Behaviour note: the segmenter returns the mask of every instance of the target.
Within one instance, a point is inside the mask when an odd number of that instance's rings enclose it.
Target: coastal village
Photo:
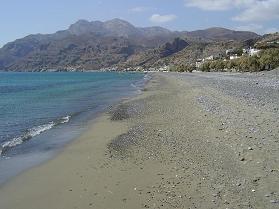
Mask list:
[[[276,57],[278,57],[279,41],[279,33],[275,33],[273,34],[269,34],[261,40],[256,42],[256,43],[246,47],[232,46],[226,49],[225,48],[211,53],[210,56],[202,57],[193,60],[189,63],[184,60],[181,64],[177,64],[170,62],[152,67],[137,66],[131,67],[118,67],[118,66],[106,68],[101,69],[101,71],[127,71],[162,72],[178,71],[181,72],[206,71],[229,71],[233,72],[252,71],[269,70],[276,67],[278,61]],[[244,63],[243,70],[240,65]],[[214,68],[209,69],[213,64]],[[206,70],[203,66],[207,66]],[[244,65],[248,62],[247,66]],[[248,66],[251,69],[247,69]]]
[[[217,55],[212,55],[208,57],[206,57],[202,59],[197,59],[196,64],[196,68],[200,68],[205,62],[208,62],[216,60],[224,60],[224,61],[237,59],[241,57],[242,56],[248,55],[249,56],[257,56],[261,50],[259,49],[254,48],[250,47],[251,48],[243,48],[242,51],[238,49],[230,49],[226,50],[226,56],[222,55],[221,53]],[[279,44],[279,41],[278,42]]]

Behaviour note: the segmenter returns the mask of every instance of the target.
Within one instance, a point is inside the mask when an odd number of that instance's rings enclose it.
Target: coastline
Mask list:
[[[277,127],[278,110],[271,101],[264,106],[256,100],[262,95],[255,95],[256,99],[249,100],[231,94],[230,89],[223,90],[221,85],[235,78],[217,76],[217,83],[213,74],[192,74],[160,73],[154,75],[145,88],[142,94],[121,103],[99,117],[89,126],[88,130],[64,149],[58,156],[39,166],[28,170],[0,188],[0,206],[6,209],[95,208],[209,208],[276,208],[278,204],[278,168],[277,164],[278,146],[276,139],[279,135]],[[241,78],[238,84],[246,85],[247,81]],[[251,84],[257,85],[252,78]],[[260,81],[260,85],[267,84]],[[252,130],[253,125],[257,131]]]
[[[79,136],[86,130],[86,124],[99,115],[112,105],[138,94],[148,79],[143,73],[122,73],[121,75],[117,73],[94,73],[85,74],[81,73],[43,73],[45,74],[33,73],[28,74],[8,73],[4,75],[0,85],[3,87],[1,91],[0,96],[2,98],[0,115],[3,119],[0,124],[0,171],[0,185],[19,174],[23,171],[43,163],[59,153],[63,147]],[[11,93],[5,93],[5,89],[12,89]],[[11,85],[5,86],[5,81]],[[10,105],[15,108],[9,109]]]

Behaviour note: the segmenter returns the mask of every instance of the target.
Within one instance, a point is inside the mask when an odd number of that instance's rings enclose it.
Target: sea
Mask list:
[[[33,73],[18,73],[2,72],[0,75],[0,184],[6,183],[9,179],[29,168],[37,165],[49,159],[59,152],[65,145],[79,136],[82,132],[86,130],[86,125],[100,114],[111,106],[118,103],[122,100],[138,94],[148,80],[148,75],[143,73],[123,72],[55,72]]]

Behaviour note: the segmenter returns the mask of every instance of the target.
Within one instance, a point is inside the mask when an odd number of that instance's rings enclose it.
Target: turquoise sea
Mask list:
[[[142,73],[91,72],[93,73],[0,73],[0,179],[0,183],[4,182],[9,178],[24,170],[48,159],[66,144],[79,135],[85,128],[86,123],[94,118],[99,113],[124,98],[134,95],[140,91],[146,80],[146,76]]]

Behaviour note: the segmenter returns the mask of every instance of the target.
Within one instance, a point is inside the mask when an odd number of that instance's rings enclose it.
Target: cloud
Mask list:
[[[131,12],[140,13],[140,12],[144,12],[150,9],[151,8],[147,7],[137,6],[139,7],[135,7],[128,10]]]
[[[264,0],[260,1],[258,0],[254,2],[254,4],[249,7],[245,9],[240,14],[233,18],[233,20],[245,22],[260,22],[272,20],[279,19],[279,0]]]
[[[185,0],[185,6],[190,7],[195,7],[203,10],[214,11],[219,11],[228,10],[232,8],[239,7],[246,5],[248,5],[255,1],[255,0],[215,0]]]
[[[164,23],[172,21],[176,19],[177,17],[176,15],[172,14],[166,15],[154,14],[150,17],[150,21],[156,23]]]
[[[236,21],[249,22],[260,22],[272,20],[279,19],[279,0],[233,0],[235,1],[227,0],[185,0],[185,6],[190,7],[194,7],[198,8],[202,10],[215,11],[220,11],[231,10],[235,9],[241,12],[233,18],[232,19]]]

